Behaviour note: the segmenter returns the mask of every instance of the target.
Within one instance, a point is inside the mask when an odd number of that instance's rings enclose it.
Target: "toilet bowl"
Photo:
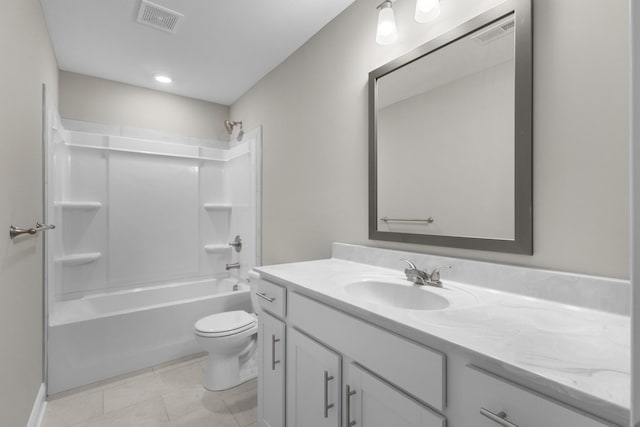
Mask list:
[[[211,315],[198,320],[195,324],[195,333],[197,342],[208,354],[208,359],[203,381],[203,385],[206,389],[214,391],[224,390],[236,386],[253,378],[257,375],[257,365],[254,357],[257,346],[257,338],[258,326],[256,314],[250,314],[245,311],[230,311]]]

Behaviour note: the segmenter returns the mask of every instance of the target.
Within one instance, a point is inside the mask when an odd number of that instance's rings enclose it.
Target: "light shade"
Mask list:
[[[397,41],[397,31],[395,19],[391,1],[386,1],[379,6],[378,26],[377,27],[376,42],[381,45],[387,45]]]
[[[154,78],[157,82],[167,84],[172,82],[172,81],[171,77],[165,75],[161,75],[157,74],[158,75],[154,75]]]
[[[437,18],[440,14],[440,0],[417,0],[416,3],[415,16],[415,20],[420,23],[425,23],[433,20]]]

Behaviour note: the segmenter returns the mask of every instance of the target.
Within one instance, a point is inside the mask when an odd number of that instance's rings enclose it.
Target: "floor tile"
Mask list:
[[[242,393],[231,395],[223,398],[223,400],[230,411],[238,423],[243,427],[247,426],[256,422],[257,420],[257,392],[255,389],[242,392]]]
[[[168,392],[191,387],[202,384],[204,372],[200,363],[195,362],[183,365],[173,369],[166,368],[155,373],[155,375],[159,382],[159,389],[162,394]]]
[[[57,399],[78,394],[89,391],[96,391],[115,386],[121,383],[127,382],[145,375],[153,375],[153,368],[146,368],[135,372],[121,375],[111,378],[103,380],[87,385],[75,388],[70,390],[57,393],[49,396],[48,399],[53,400],[57,400]]]
[[[94,418],[71,427],[161,427],[168,426],[168,418],[164,404],[159,396],[156,398],[132,405],[122,409],[108,413],[103,416]]]
[[[169,426],[174,427],[240,427],[232,415],[225,406],[223,402],[219,402],[219,408],[214,412],[204,408],[191,412],[188,414],[175,420],[170,421]]]
[[[256,427],[256,379],[228,390],[216,392],[206,391],[202,386],[206,357],[199,356],[159,366],[108,381],[104,381],[79,391],[61,393],[48,402],[42,427],[196,427],[200,426],[215,427]]]
[[[74,395],[70,395],[49,401],[46,407],[46,418],[54,420],[58,423],[63,422],[70,425],[84,421],[94,417],[103,415],[103,393],[100,389],[96,391],[87,391]]]
[[[186,367],[195,364],[199,364],[201,365],[206,364],[206,355],[199,355],[195,357],[190,357],[184,358],[154,366],[152,371],[157,374],[169,371]]]
[[[142,371],[139,371],[134,374],[118,376],[109,380],[106,380],[96,384],[94,388],[104,390],[111,388],[120,386],[127,383],[134,381],[138,381],[144,378],[151,377],[155,374],[152,368],[147,369]]]
[[[59,413],[54,410],[53,412],[46,408],[45,411],[45,415],[42,422],[41,427],[67,427],[68,425],[64,420]]]
[[[160,386],[159,382],[155,375],[144,375],[108,388],[104,389],[104,410],[105,414],[130,406],[134,404],[146,401],[160,396],[159,390]]]
[[[233,396],[238,394],[242,394],[248,391],[253,391],[257,390],[257,379],[255,378],[251,380],[237,386],[233,388],[219,392],[214,392],[221,394],[223,398]]]
[[[253,379],[230,389],[225,390],[221,391],[209,391],[207,392],[221,399],[227,398],[253,390],[257,390],[257,379]]]
[[[189,387],[171,391],[162,395],[169,417],[172,420],[183,417],[191,412],[196,411],[203,408],[213,412],[226,407],[221,398],[207,391],[200,385],[197,385]]]

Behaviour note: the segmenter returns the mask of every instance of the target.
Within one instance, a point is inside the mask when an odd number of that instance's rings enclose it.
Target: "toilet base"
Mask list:
[[[241,364],[239,357],[223,359],[213,357],[209,355],[204,375],[203,387],[210,391],[220,391],[235,387],[252,379],[257,377],[257,372],[258,368],[255,355]]]

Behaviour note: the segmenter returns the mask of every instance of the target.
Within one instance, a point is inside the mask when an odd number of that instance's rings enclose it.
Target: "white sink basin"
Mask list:
[[[445,298],[437,294],[432,292],[423,286],[407,284],[399,284],[388,282],[373,280],[364,280],[345,285],[345,291],[349,294],[371,304],[382,306],[413,310],[438,310],[446,308],[450,305],[449,301]]]

